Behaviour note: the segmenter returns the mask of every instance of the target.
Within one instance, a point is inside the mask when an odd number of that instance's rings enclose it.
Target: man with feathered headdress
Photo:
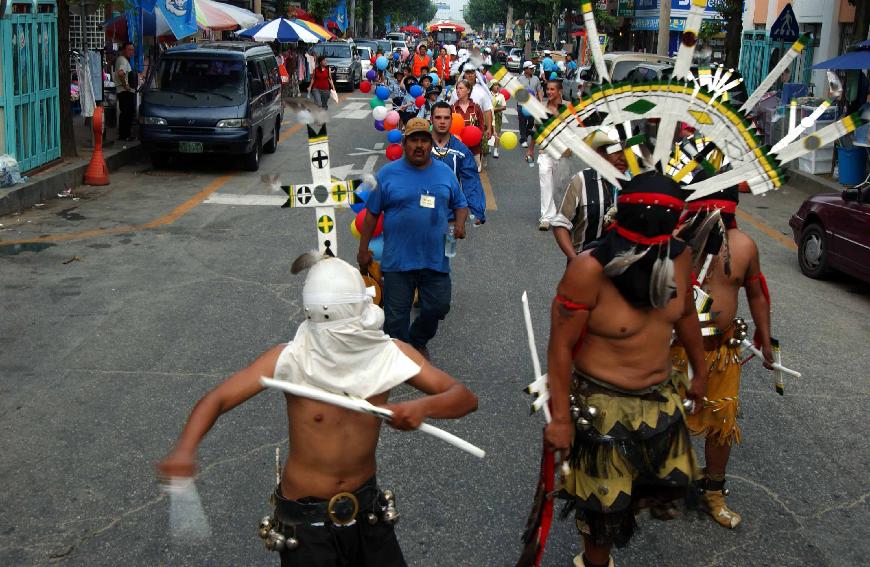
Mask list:
[[[686,495],[698,472],[685,423],[682,399],[671,379],[670,342],[674,330],[685,346],[696,375],[687,396],[699,402],[704,397],[706,377],[700,329],[692,296],[691,255],[685,244],[672,236],[684,207],[683,190],[671,179],[655,172],[637,175],[620,191],[614,225],[596,245],[570,261],[553,300],[548,369],[552,421],[545,431],[545,440],[553,450],[569,450],[571,471],[564,483],[564,492],[584,540],[584,552],[573,560],[576,567],[600,567],[612,565],[611,546],[625,546],[633,533],[637,508],[665,504]]]
[[[704,350],[709,377],[707,397],[700,412],[689,417],[687,421],[692,434],[705,435],[705,464],[701,500],[702,507],[719,525],[734,529],[741,521],[741,516],[725,504],[725,475],[732,445],[741,441],[741,431],[737,424],[741,368],[739,338],[745,331],[742,320],[736,319],[739,290],[744,289],[756,329],[755,340],[768,363],[773,362],[770,332],[770,301],[764,277],[761,271],[758,251],[753,239],[737,228],[735,216],[739,193],[736,185],[689,203],[678,235],[692,246],[697,286],[712,299],[711,318],[705,325]],[[674,351],[675,366],[683,371],[686,367],[685,351],[676,345]],[[701,182],[711,176],[703,171],[694,178]]]
[[[163,476],[170,478],[194,476],[197,447],[219,417],[264,390],[260,377],[270,377],[336,394],[362,398],[393,411],[390,426],[402,430],[417,429],[426,418],[458,418],[476,409],[477,398],[463,385],[425,360],[414,348],[383,333],[384,312],[373,303],[359,271],[342,260],[311,253],[296,260],[293,273],[309,268],[302,293],[305,320],[299,325],[293,341],[272,348],[204,396],[194,408],[173,451],[158,465]],[[406,565],[393,528],[396,512],[389,496],[380,490],[375,475],[380,419],[288,393],[286,399],[289,428],[289,453],[272,499],[274,514],[259,526],[268,548],[280,552],[282,566],[345,565],[402,567]],[[404,382],[429,395],[408,401],[388,404],[390,389]]]

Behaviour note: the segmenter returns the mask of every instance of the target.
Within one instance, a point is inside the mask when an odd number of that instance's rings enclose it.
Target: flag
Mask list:
[[[330,22],[342,32],[345,32],[348,26],[348,17],[346,5],[346,0],[339,0],[338,2],[331,12],[327,17],[325,21],[326,27],[328,28]]]
[[[170,29],[177,39],[181,39],[196,33],[198,29],[196,22],[195,6],[193,0],[157,0],[156,5],[160,10],[165,18]],[[150,3],[152,0],[143,0],[144,3]]]

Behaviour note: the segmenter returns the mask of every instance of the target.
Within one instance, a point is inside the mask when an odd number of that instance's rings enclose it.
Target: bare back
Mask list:
[[[758,272],[758,254],[756,245],[750,237],[738,229],[729,229],[727,233],[730,262],[730,275],[725,273],[723,257],[721,253],[713,258],[708,274],[701,287],[713,298],[712,312],[716,315],[712,325],[720,329],[726,329],[733,320],[737,313],[738,295],[740,290],[751,275]],[[705,337],[705,349],[710,350],[718,346],[717,337]]]
[[[685,300],[689,284],[690,256],[688,249],[675,260],[676,296],[662,309],[638,309],[630,305],[622,296],[607,276],[600,269],[598,277],[598,293],[595,305],[591,311],[582,345],[574,358],[574,366],[583,373],[621,388],[631,390],[641,389],[661,382],[667,378],[670,372],[669,348],[675,323],[683,316],[685,309]]]

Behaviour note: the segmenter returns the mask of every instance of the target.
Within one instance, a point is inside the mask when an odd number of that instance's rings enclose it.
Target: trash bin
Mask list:
[[[104,106],[105,118],[105,124],[107,128],[117,128],[117,95],[114,86],[104,86],[104,90],[105,102]]]
[[[839,182],[844,185],[856,185],[860,183],[865,179],[867,154],[865,149],[857,147],[850,148],[842,147],[838,147],[837,152],[839,168]]]

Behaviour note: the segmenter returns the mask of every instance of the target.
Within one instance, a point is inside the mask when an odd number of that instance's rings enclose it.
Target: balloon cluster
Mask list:
[[[355,238],[360,239],[362,229],[364,220],[368,212],[365,203],[371,191],[364,185],[354,193],[362,201],[351,205],[351,209],[357,214],[350,224],[350,232]],[[369,244],[369,249],[372,253],[375,260],[380,262],[383,252],[384,243],[383,234],[383,213],[378,218],[376,226]]]

